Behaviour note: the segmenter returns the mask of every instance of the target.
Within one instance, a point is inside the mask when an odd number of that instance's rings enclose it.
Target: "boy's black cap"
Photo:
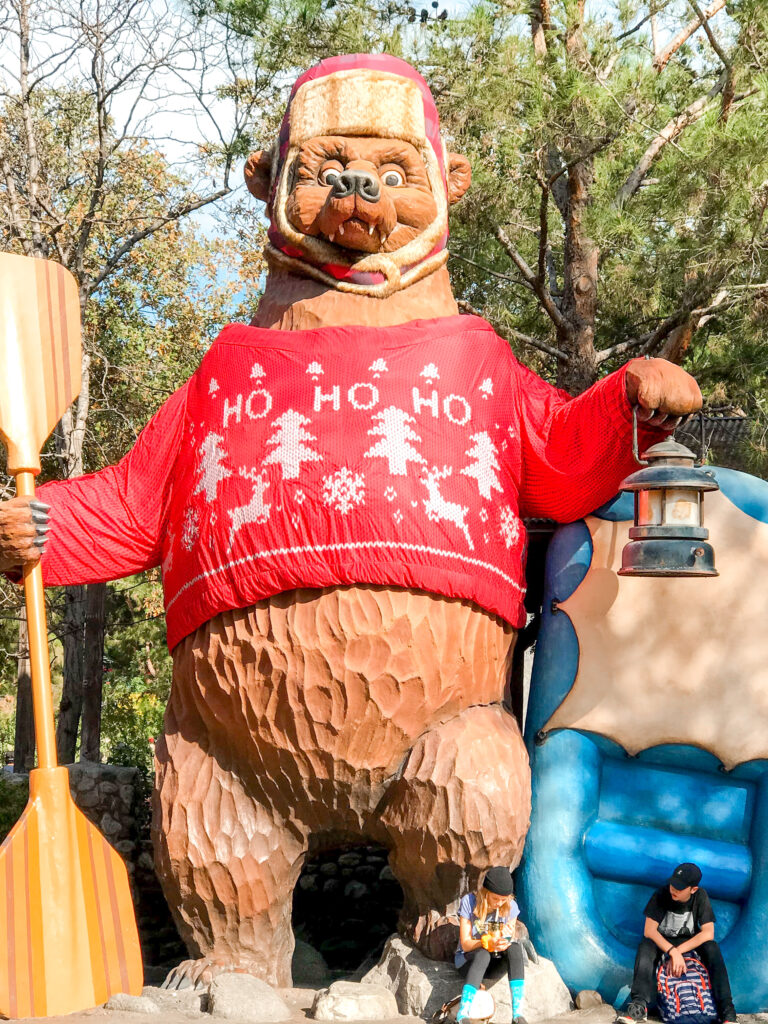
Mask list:
[[[695,863],[686,862],[677,866],[668,880],[667,884],[678,890],[682,890],[692,886],[698,886],[702,877],[702,873],[699,867]]]
[[[508,868],[502,867],[491,867],[486,874],[483,883],[483,887],[490,893],[504,897],[512,895],[514,891],[513,881],[512,876]]]

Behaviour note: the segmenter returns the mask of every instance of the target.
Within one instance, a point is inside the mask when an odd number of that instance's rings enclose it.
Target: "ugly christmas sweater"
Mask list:
[[[632,470],[631,417],[622,369],[574,399],[544,382],[515,359],[506,343],[479,317],[455,316],[384,328],[336,327],[288,332],[232,324],[223,330],[190,380],[164,404],[120,463],[94,475],[44,485],[38,494],[52,506],[50,541],[42,565],[46,584],[69,584],[113,579],[162,565],[169,647],[223,610],[244,607],[287,589],[362,583],[408,587],[472,601],[519,627],[525,622],[523,599],[525,537],[521,516],[546,516],[563,522],[577,519],[613,497],[622,478]]]

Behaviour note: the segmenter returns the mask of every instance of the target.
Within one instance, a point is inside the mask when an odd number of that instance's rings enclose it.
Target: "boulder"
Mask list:
[[[292,1014],[290,1007],[270,985],[248,974],[231,972],[218,975],[212,982],[209,991],[208,1010],[212,1015],[226,1019],[257,1024],[285,1021],[291,1018]]]
[[[146,1014],[160,1014],[160,1007],[152,1000],[144,996],[135,996],[124,993],[119,993],[112,996],[104,1006],[107,1010],[128,1012]]]
[[[372,984],[366,984],[344,981],[336,981],[328,988],[318,992],[309,1013],[310,1017],[317,1020],[332,1021],[344,1021],[387,1020],[398,1016],[398,1007],[395,997],[388,987]]]
[[[575,996],[575,1004],[577,1009],[587,1009],[603,1005],[603,1000],[600,994],[594,990],[582,990]]]
[[[324,988],[331,984],[332,978],[327,964],[321,953],[307,942],[297,939],[295,945],[292,962],[292,979],[294,986],[306,988]]]
[[[400,1013],[428,1018],[446,1002],[460,993],[463,982],[452,964],[430,960],[396,934],[388,940],[378,964],[364,976],[363,983],[384,986],[395,995]],[[525,994],[520,1014],[531,1024],[570,1011],[573,1007],[569,991],[551,961],[539,956],[539,964],[525,963]],[[496,1004],[496,1011],[491,1024],[507,1024],[511,1018],[510,995],[507,979],[503,977],[488,986]]]
[[[178,1012],[194,1016],[199,1015],[207,1010],[208,998],[207,991],[196,990],[190,987],[185,989],[166,989],[146,985],[142,991],[142,996],[148,998],[164,1011]]]

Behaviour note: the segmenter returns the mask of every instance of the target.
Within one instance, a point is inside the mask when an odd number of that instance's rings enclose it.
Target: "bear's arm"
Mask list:
[[[96,473],[64,481],[47,483],[39,488],[37,496],[51,506],[49,539],[42,563],[44,580],[47,585],[62,585],[113,580],[159,565],[165,514],[174,467],[184,428],[187,389],[186,385],[168,399],[143,429],[134,446],[119,463]]]
[[[590,513],[616,495],[622,479],[639,468],[632,455],[632,410],[626,394],[626,366],[604,378],[575,398],[545,382],[529,369],[516,362],[513,372],[517,381],[517,396],[521,441],[520,516],[548,517],[560,522],[572,522]],[[640,451],[668,435],[669,429],[648,427],[639,424]]]

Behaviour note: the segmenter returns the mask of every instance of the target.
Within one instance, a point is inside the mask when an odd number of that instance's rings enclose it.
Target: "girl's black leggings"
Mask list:
[[[466,983],[478,989],[484,979],[496,980],[503,974],[505,969],[509,980],[524,979],[524,958],[521,944],[515,940],[506,951],[499,953],[492,953],[482,948],[466,953],[466,962],[457,970]]]

